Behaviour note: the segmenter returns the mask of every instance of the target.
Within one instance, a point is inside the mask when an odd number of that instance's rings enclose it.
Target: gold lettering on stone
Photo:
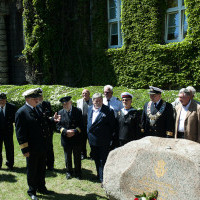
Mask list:
[[[143,177],[142,179],[137,181],[138,183],[139,188],[131,186],[130,189],[134,194],[142,194],[144,192],[146,193],[151,192],[155,190],[158,190],[159,196],[159,200],[166,200],[170,198],[168,197],[174,197],[172,196],[176,195],[176,191],[173,185],[166,183],[162,181],[154,180],[153,178],[147,177]]]
[[[166,168],[165,170],[165,166],[166,164],[163,160],[159,160],[157,163],[157,164],[154,169],[155,173],[158,178],[163,177],[167,170]]]

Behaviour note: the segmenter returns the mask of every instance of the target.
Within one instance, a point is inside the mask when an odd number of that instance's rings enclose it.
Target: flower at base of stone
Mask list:
[[[154,192],[146,194],[146,193],[141,194],[139,195],[135,195],[136,198],[133,200],[157,200],[158,195],[158,191],[154,191]]]

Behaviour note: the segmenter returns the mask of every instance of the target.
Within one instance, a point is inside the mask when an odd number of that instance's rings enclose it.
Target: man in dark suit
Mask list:
[[[31,199],[36,200],[38,199],[36,195],[36,191],[43,194],[48,194],[52,193],[46,189],[45,182],[45,170],[47,146],[47,141],[49,136],[45,130],[44,125],[45,120],[42,113],[36,107],[39,102],[39,96],[38,89],[31,89],[24,92],[23,95],[26,101],[25,105],[20,108],[17,112],[15,118],[16,133],[17,137],[21,150],[23,154],[26,158],[27,164],[27,180],[29,188],[27,192]]]
[[[150,86],[150,93],[149,91],[151,101],[147,102],[144,106],[144,107],[142,115],[142,127],[141,131],[143,135],[143,136],[147,136],[168,137],[173,137],[174,129],[174,123],[173,108],[171,104],[161,99],[161,95],[162,91],[160,88]]]
[[[89,142],[92,150],[97,172],[97,176],[102,184],[103,180],[103,171],[106,160],[109,153],[109,150],[110,144],[113,138],[114,127],[115,125],[115,120],[114,111],[110,108],[107,106],[103,104],[103,99],[102,94],[98,93],[95,93],[92,98],[93,104],[93,106],[88,107],[88,118],[87,129]]]
[[[47,133],[45,134],[49,135],[48,140],[48,147],[46,161],[46,165],[48,170],[52,171],[54,168],[54,159],[53,142],[53,132],[55,128],[55,123],[59,121],[60,120],[60,116],[58,116],[56,112],[54,115],[54,117],[52,117],[53,111],[52,111],[50,102],[46,101],[43,100],[43,90],[40,88],[38,88],[39,98],[39,103],[37,106],[37,108],[43,113],[43,117],[45,120],[45,124],[44,122],[43,129],[44,127]]]
[[[69,179],[71,178],[73,174],[72,161],[72,152],[73,154],[75,170],[75,178],[80,179],[82,178],[81,165],[81,151],[82,135],[83,123],[81,110],[73,106],[72,105],[71,96],[67,96],[60,99],[60,101],[64,108],[57,113],[61,116],[61,121],[57,123],[57,129],[61,134],[61,143],[64,149],[65,161],[67,173],[66,171],[66,178]]]
[[[82,112],[83,120],[83,129],[82,134],[83,138],[82,142],[81,159],[83,159],[87,158],[87,151],[86,147],[87,141],[87,119],[88,107],[92,105],[92,99],[90,98],[90,94],[89,90],[85,89],[82,92],[82,97],[84,98],[77,100],[77,108],[80,108]],[[90,155],[91,157],[93,156],[91,155]]]
[[[6,160],[6,165],[8,168],[9,169],[13,169],[14,161],[14,153],[13,134],[13,124],[15,120],[15,115],[16,109],[15,105],[7,102],[7,98],[5,93],[1,92],[0,93],[0,169],[2,166],[2,160],[3,162],[2,155],[3,142],[5,147],[6,152],[6,156],[7,162]]]

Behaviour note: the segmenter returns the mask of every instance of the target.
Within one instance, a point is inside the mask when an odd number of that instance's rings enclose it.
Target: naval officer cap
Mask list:
[[[133,95],[128,92],[125,92],[121,93],[121,98],[131,98],[132,100],[133,96]]]
[[[41,88],[37,88],[38,95],[41,97],[42,95],[43,97],[43,90]]]
[[[65,103],[71,100],[72,97],[70,96],[65,96],[67,97],[63,97],[58,100],[62,103]]]
[[[38,88],[34,89],[30,89],[24,92],[22,95],[23,96],[26,98],[38,98],[40,96],[38,92]]]
[[[0,93],[0,99],[7,99],[6,94],[7,93],[1,92]]]
[[[149,86],[150,89],[149,94],[161,94],[162,92],[162,90],[161,89],[157,87]]]

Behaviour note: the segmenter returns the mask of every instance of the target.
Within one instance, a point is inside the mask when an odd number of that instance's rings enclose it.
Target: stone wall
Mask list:
[[[6,0],[1,0],[0,3],[0,84],[23,84],[25,81],[25,74],[24,65],[23,63],[18,61],[19,57],[22,55],[22,51],[24,47],[23,35],[22,14],[22,7],[20,6],[21,1],[19,0],[12,1]]]
[[[8,58],[7,47],[6,34],[5,17],[8,13],[8,7],[5,3],[5,1],[1,1],[0,4],[0,84],[8,84]]]

